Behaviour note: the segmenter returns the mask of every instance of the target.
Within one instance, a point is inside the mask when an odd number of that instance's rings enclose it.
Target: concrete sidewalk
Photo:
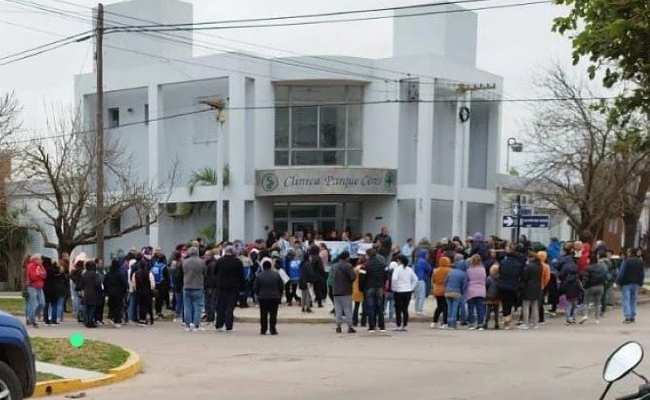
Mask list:
[[[80,379],[84,380],[102,378],[105,374],[98,372],[85,370],[81,369],[62,366],[54,364],[47,363],[36,361],[36,371],[51,374],[67,379]]]

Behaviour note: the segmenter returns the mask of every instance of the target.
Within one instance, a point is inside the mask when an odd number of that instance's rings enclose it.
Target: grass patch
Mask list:
[[[71,346],[67,338],[52,338],[32,337],[32,347],[37,361],[93,371],[108,373],[110,369],[118,367],[125,363],[129,356],[128,352],[120,347],[103,342],[90,340],[85,341],[83,346],[79,348],[75,348]]]
[[[40,382],[54,380],[63,379],[62,377],[52,374],[44,372],[37,372],[37,382]]]
[[[24,314],[25,306],[25,301],[20,298],[0,298],[0,310],[2,310],[12,314]]]

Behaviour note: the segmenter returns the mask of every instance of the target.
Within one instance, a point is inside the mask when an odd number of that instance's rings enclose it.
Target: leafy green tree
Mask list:
[[[554,0],[555,4],[570,7],[568,15],[556,18],[553,25],[553,30],[571,38],[573,47],[573,61],[575,65],[581,60],[586,58],[589,62],[588,72],[592,80],[601,72],[603,85],[608,88],[615,88],[620,84],[624,89],[616,100],[616,104],[611,115],[617,120],[625,119],[632,110],[650,116],[650,6],[648,0]]]

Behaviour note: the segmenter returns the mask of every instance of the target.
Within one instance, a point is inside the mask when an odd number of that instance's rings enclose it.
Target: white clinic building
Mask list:
[[[117,138],[133,154],[134,172],[140,179],[161,183],[177,165],[178,173],[164,207],[165,215],[153,226],[106,243],[106,252],[149,244],[167,249],[205,231],[210,226],[223,226],[223,238],[251,240],[265,237],[270,230],[306,233],[348,229],[356,236],[388,226],[395,241],[402,243],[409,237],[436,239],[479,231],[491,234],[500,226],[495,193],[500,144],[500,77],[476,68],[477,14],[470,12],[439,13],[404,17],[400,10],[393,19],[393,57],[378,59],[333,56],[268,58],[241,53],[223,53],[193,58],[192,47],[169,41],[169,36],[134,33],[113,33],[105,35],[105,122],[107,138]],[[133,26],[134,19],[169,24],[193,22],[193,5],[175,0],[135,0],[106,6],[106,17]],[[82,74],[75,78],[75,94],[87,127],[92,129],[95,112],[95,74]],[[217,172],[217,182],[187,190],[192,173],[207,169]],[[175,41],[193,42],[192,32],[172,32]],[[457,6],[447,5],[434,10],[458,10]]]

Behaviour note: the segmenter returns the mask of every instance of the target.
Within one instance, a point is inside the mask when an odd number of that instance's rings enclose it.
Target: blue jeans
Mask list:
[[[57,314],[57,318],[59,322],[63,321],[64,307],[65,300],[65,296],[61,297],[60,296],[57,302],[57,309],[58,313]]]
[[[634,320],[636,316],[637,296],[639,288],[639,284],[629,284],[621,286],[623,312],[625,320]]]
[[[385,309],[384,314],[386,315],[387,313],[389,321],[393,319],[395,315],[395,308],[394,293],[392,292],[386,292],[385,295],[384,301],[385,305]]]
[[[80,292],[75,290],[74,287],[74,282],[73,284],[73,288],[71,288],[71,296],[73,309],[73,313],[79,322],[84,322],[80,319],[83,306],[82,307],[81,301]]]
[[[128,320],[132,322],[138,322],[139,317],[138,315],[137,298],[136,294],[134,292],[130,293],[129,292],[128,303]]]
[[[28,321],[32,323],[36,323],[36,317],[43,309],[45,304],[44,293],[42,289],[38,289],[31,287],[27,287],[28,295],[28,312],[27,317]]]
[[[460,317],[460,321],[464,323],[467,322],[468,315],[467,314],[467,302],[464,297],[460,299],[460,302],[459,306],[460,308],[459,313]]]
[[[485,313],[486,312],[485,305],[485,299],[481,297],[475,297],[467,301],[468,309],[468,321],[470,325],[481,327],[485,324]],[[478,317],[475,319],[475,315]]]
[[[193,324],[197,328],[199,327],[201,318],[201,314],[204,306],[204,289],[184,289],[184,308],[185,322],[189,328],[189,324]]]
[[[183,317],[184,311],[184,301],[183,303],[184,297],[183,292],[179,291],[178,290],[175,294],[176,301],[175,306],[175,318],[179,318]],[[183,318],[182,322],[185,322],[185,319]]]
[[[96,323],[95,313],[96,311],[96,306],[94,305],[86,305],[85,309],[84,322],[84,323],[86,327],[94,326]]]
[[[367,305],[368,318],[369,330],[375,330],[377,325],[381,331],[385,329],[384,311],[384,297],[383,288],[379,287],[380,288],[369,288],[364,291],[364,298]]]
[[[62,301],[63,297],[60,297],[51,302],[46,302],[43,312],[43,319],[46,324],[57,324],[60,319],[60,311],[63,303]]]
[[[568,322],[575,321],[577,309],[578,307],[578,300],[577,298],[575,299],[567,299],[568,307],[567,305],[567,310],[565,311],[566,321]]]
[[[415,303],[415,309],[416,313],[423,313],[424,304],[426,296],[426,285],[424,280],[419,280],[416,286],[414,291]]]
[[[456,298],[446,297],[448,312],[448,324],[449,328],[456,329],[457,327],[458,310],[463,298]]]

